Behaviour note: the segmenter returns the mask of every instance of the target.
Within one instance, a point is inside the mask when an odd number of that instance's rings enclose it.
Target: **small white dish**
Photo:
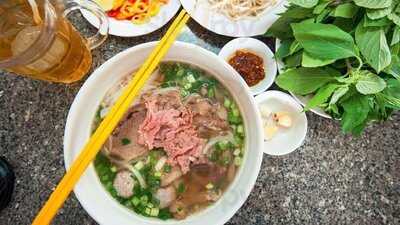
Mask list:
[[[286,10],[285,5],[289,5],[286,0],[278,0],[275,5],[265,9],[263,13],[256,17],[252,18],[244,18],[236,20],[233,20],[218,12],[212,9],[208,1],[209,0],[181,0],[183,8],[189,13],[191,17],[206,29],[218,34],[233,37],[246,37],[260,35],[264,34],[266,31],[279,17],[278,15]]]
[[[130,20],[117,20],[114,18],[109,17],[109,34],[122,37],[132,37],[144,35],[152,32],[157,30],[162,27],[172,19],[179,10],[181,5],[179,0],[169,0],[169,2],[161,7],[159,13],[150,19],[150,21],[146,23],[137,25],[133,24]],[[90,24],[98,28],[99,22],[96,16],[86,10],[82,9],[81,11],[86,20],[88,20]]]
[[[306,137],[308,124],[306,115],[303,111],[303,109],[299,103],[293,98],[289,95],[283,92],[277,91],[268,91],[255,97],[256,102],[259,108],[261,105],[265,105],[269,111],[274,112],[279,112],[284,111],[289,113],[292,120],[292,126],[289,128],[280,128],[274,137],[270,140],[264,140],[264,153],[278,156],[287,154],[292,152],[298,148],[302,145]]]
[[[265,78],[255,85],[251,87],[249,87],[253,96],[261,93],[268,89],[274,82],[277,72],[277,66],[275,62],[274,55],[268,46],[262,42],[256,39],[252,38],[238,38],[229,42],[223,47],[219,53],[220,57],[227,61],[232,57],[237,50],[246,50],[255,54],[263,58],[265,74]]]
[[[311,100],[312,96],[312,95],[305,96],[297,95],[291,92],[289,92],[294,98],[296,101],[300,103],[303,107]],[[332,117],[328,114],[321,108],[320,107],[316,107],[309,110],[320,116],[325,118],[332,119]],[[280,73],[282,73],[284,68],[284,65],[282,61],[278,60],[276,60],[278,71]],[[275,49],[278,50],[281,44],[280,40],[276,38]]]

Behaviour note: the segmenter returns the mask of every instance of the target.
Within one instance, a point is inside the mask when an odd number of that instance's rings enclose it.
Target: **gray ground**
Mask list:
[[[303,147],[289,155],[281,157],[264,156],[262,168],[255,187],[248,200],[228,224],[396,224],[400,224],[400,114],[394,115],[391,121],[370,126],[362,137],[356,138],[342,134],[338,123],[308,113],[309,131],[307,139]],[[62,146],[64,126],[68,110],[82,83],[68,86],[30,80],[0,71],[0,155],[4,155],[14,166],[17,178],[16,188],[11,205],[0,213],[0,225],[24,225],[30,223],[39,209],[64,173],[63,153]],[[112,56],[128,47],[151,40],[157,40],[162,34],[165,28],[160,32],[137,38],[124,38],[110,37],[106,43],[93,52],[94,58],[93,68],[97,67]],[[71,196],[54,220],[54,224],[74,225],[81,224],[96,224],[81,207],[75,196]],[[202,45],[215,52],[230,39],[215,35],[205,30],[192,21],[189,26],[195,33],[186,32],[181,39]],[[85,25],[80,16],[75,16],[74,23],[87,34],[93,31]],[[272,41],[264,39],[270,46]]]

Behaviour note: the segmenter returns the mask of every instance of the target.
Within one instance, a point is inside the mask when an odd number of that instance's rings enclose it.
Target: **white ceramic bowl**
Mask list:
[[[309,102],[312,97],[311,95],[305,96],[297,95],[291,92],[288,92],[304,107]],[[323,110],[323,109],[319,107],[315,107],[309,110],[320,116],[325,118],[332,119],[332,117]],[[277,66],[279,73],[282,73],[284,66],[283,62],[279,60],[276,60]],[[280,40],[278,39],[276,39],[275,49],[278,50],[281,44]]]
[[[113,18],[109,17],[109,34],[117,36],[126,37],[132,37],[144,35],[152,32],[160,28],[170,21],[178,11],[181,5],[179,0],[169,0],[168,4],[161,7],[159,12],[156,16],[152,17],[149,22],[142,24],[137,25],[132,23],[128,20],[117,20]],[[93,14],[86,10],[81,10],[82,14],[89,22],[89,23],[98,28],[99,24],[97,17],[93,15]]]
[[[189,14],[195,20],[201,25],[207,29],[218,34],[234,37],[246,37],[260,35],[264,34],[269,27],[279,18],[278,14],[285,11],[285,5],[287,5],[287,0],[277,0],[277,3],[273,6],[266,9],[263,13],[256,17],[252,18],[244,18],[237,20],[232,20],[224,15],[212,9],[211,8],[208,0],[181,0],[182,5]]]
[[[247,50],[254,53],[259,56],[262,57],[264,62],[265,78],[256,85],[249,88],[254,96],[263,92],[267,89],[273,84],[276,77],[277,71],[277,66],[275,62],[274,55],[273,53],[266,44],[256,39],[252,38],[237,38],[227,43],[220,51],[219,56],[227,62],[237,50]]]
[[[181,225],[201,225],[205,223],[217,225],[227,222],[242,205],[250,193],[254,185],[261,166],[263,141],[261,123],[261,119],[255,102],[244,81],[234,76],[239,76],[227,63],[214,54],[195,45],[180,42],[176,42],[166,55],[165,60],[173,60],[190,63],[198,66],[214,75],[230,92],[236,101],[243,116],[246,135],[245,147],[246,151],[240,168],[235,179],[219,201],[204,210],[181,221],[172,220],[162,221],[138,215],[121,205],[109,195],[100,182],[95,172],[93,165],[90,165],[79,181],[74,190],[76,196],[84,208],[100,225],[152,225],[156,224]],[[86,81],[75,98],[68,115],[65,131],[64,142],[64,155],[66,170],[70,167],[72,162],[77,156],[87,140],[89,139],[91,127],[97,108],[109,88],[115,84],[123,77],[138,69],[155,46],[157,42],[152,42],[133,47],[118,54],[99,67]]]
[[[289,113],[292,119],[292,127],[288,128],[281,128],[274,137],[270,140],[265,140],[264,145],[264,153],[271,155],[284,155],[292,152],[302,145],[306,137],[308,124],[306,116],[298,102],[289,95],[283,92],[277,91],[268,91],[255,97],[258,106],[265,105],[269,111],[273,112],[277,112],[284,111]]]

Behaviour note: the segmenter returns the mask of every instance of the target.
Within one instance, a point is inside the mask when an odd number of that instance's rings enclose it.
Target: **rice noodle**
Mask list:
[[[229,18],[233,20],[237,20],[246,17],[256,17],[262,13],[265,9],[272,6],[276,4],[277,0],[208,0],[212,8],[223,14]]]

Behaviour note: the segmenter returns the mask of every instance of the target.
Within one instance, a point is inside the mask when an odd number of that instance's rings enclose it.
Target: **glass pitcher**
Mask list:
[[[80,80],[89,70],[92,62],[92,58],[90,50],[95,48],[104,42],[107,37],[109,24],[107,17],[101,8],[95,3],[89,0],[35,0],[0,0],[0,68],[9,71],[36,79],[56,82],[69,83]],[[99,18],[99,30],[95,35],[89,38],[83,38],[68,21],[65,16],[72,11],[79,9],[84,9],[90,11]]]

